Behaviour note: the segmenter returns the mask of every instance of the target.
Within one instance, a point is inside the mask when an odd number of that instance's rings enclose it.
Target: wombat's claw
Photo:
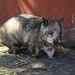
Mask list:
[[[33,59],[34,58],[38,58],[39,56],[40,55],[36,55],[32,54]]]

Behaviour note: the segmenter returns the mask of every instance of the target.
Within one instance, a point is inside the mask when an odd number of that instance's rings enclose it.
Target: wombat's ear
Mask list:
[[[59,20],[59,23],[60,25],[63,21],[65,17],[63,17],[63,18]]]
[[[42,18],[43,22],[42,20],[44,26],[47,26],[48,24],[48,20],[44,18]]]

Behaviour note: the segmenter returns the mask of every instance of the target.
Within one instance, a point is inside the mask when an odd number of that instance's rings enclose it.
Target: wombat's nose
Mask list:
[[[54,44],[57,45],[61,43],[61,41],[62,40],[58,39],[54,41]]]
[[[59,38],[58,43],[61,43],[61,40]]]

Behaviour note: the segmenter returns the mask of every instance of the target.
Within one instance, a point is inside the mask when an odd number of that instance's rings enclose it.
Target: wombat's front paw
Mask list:
[[[19,52],[19,48],[14,46],[12,46],[9,50],[10,53],[15,54]]]
[[[40,55],[36,55],[32,54],[33,59],[34,58],[38,58],[39,56]]]
[[[48,58],[50,59],[56,59],[56,57],[52,57],[54,56],[50,57]]]

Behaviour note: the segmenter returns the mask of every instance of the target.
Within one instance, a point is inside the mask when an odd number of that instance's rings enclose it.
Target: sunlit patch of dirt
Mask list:
[[[0,56],[0,74],[9,75],[14,75],[12,74],[17,75],[57,75],[55,74],[60,75],[74,75],[75,73],[75,50],[69,48],[65,48],[61,46],[58,46],[56,51],[55,53],[56,59],[49,59],[47,55],[44,53],[43,52],[41,53],[39,58],[32,58],[30,54],[27,49],[28,48],[21,47],[20,49],[21,51],[22,52],[16,55],[10,54],[9,53],[6,47],[5,46],[1,46],[0,49],[1,49],[0,52],[1,53]],[[3,52],[2,50],[3,48]]]

